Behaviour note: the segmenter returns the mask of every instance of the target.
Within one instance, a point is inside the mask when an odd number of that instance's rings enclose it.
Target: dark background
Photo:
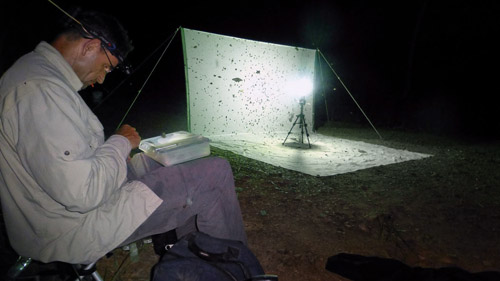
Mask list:
[[[65,9],[77,6],[109,12],[120,19],[134,41],[135,49],[129,58],[137,71],[127,79],[121,74],[112,73],[102,87],[96,88],[111,96],[95,110],[109,132],[117,125],[161,54],[170,38],[179,26],[187,28],[248,39],[320,50],[375,126],[462,136],[498,137],[500,130],[496,97],[499,93],[497,62],[500,4],[494,1],[437,0],[389,1],[336,0],[324,1],[178,1],[60,1],[55,2]],[[40,40],[49,40],[63,14],[46,0],[6,2],[1,8],[0,45],[0,73],[4,72],[19,56],[32,50]],[[179,32],[146,85],[132,111],[137,116],[149,118],[146,111],[162,110],[173,111],[171,106],[178,106],[185,110],[184,74],[180,36]],[[315,124],[319,127],[329,121],[351,122],[368,125],[367,121],[326,63],[321,59],[323,82],[317,92]],[[82,93],[88,100],[89,94]]]

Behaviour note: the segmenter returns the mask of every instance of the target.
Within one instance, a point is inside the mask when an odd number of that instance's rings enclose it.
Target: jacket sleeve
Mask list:
[[[108,200],[119,189],[126,179],[126,159],[131,149],[130,143],[125,137],[114,135],[105,142],[97,141],[96,133],[90,127],[88,118],[93,118],[98,122],[80,97],[68,88],[53,83],[41,82],[31,82],[23,85],[17,89],[19,100],[17,104],[19,134],[16,147],[24,167],[32,177],[45,192],[68,210],[85,213],[99,206]]]

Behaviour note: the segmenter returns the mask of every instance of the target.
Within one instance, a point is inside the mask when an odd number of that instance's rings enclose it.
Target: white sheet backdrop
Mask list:
[[[186,67],[186,71],[188,102],[189,131],[198,134],[204,134],[261,133],[273,134],[279,131],[289,130],[300,109],[298,101],[301,97],[292,95],[297,89],[296,82],[307,78],[313,81],[314,77],[315,50],[267,43],[187,29],[183,29],[184,55]],[[304,113],[308,124],[312,129],[313,123],[312,95],[307,95]]]

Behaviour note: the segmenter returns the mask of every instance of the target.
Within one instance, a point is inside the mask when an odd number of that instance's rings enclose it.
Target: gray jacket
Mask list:
[[[18,254],[31,257],[42,262],[61,261],[72,263],[87,263],[95,261],[116,247],[128,237],[163,202],[147,186],[137,181],[127,181],[127,166],[126,161],[131,149],[129,141],[124,136],[114,135],[104,142],[103,127],[77,92],[83,84],[59,52],[46,42],[41,42],[34,51],[22,57],[5,73],[0,81],[0,195],[4,218],[11,244]]]

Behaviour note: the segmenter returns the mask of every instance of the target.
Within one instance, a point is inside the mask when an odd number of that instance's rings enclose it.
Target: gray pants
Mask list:
[[[248,244],[239,204],[235,190],[233,174],[230,165],[225,159],[214,157],[209,157],[167,167],[163,166],[141,154],[136,154],[131,162],[132,164],[129,170],[130,178],[137,177],[161,198],[163,202],[143,224],[127,239],[121,244],[124,245],[152,235],[162,233],[175,229],[179,238],[192,231],[197,230],[219,238],[238,240]]]

